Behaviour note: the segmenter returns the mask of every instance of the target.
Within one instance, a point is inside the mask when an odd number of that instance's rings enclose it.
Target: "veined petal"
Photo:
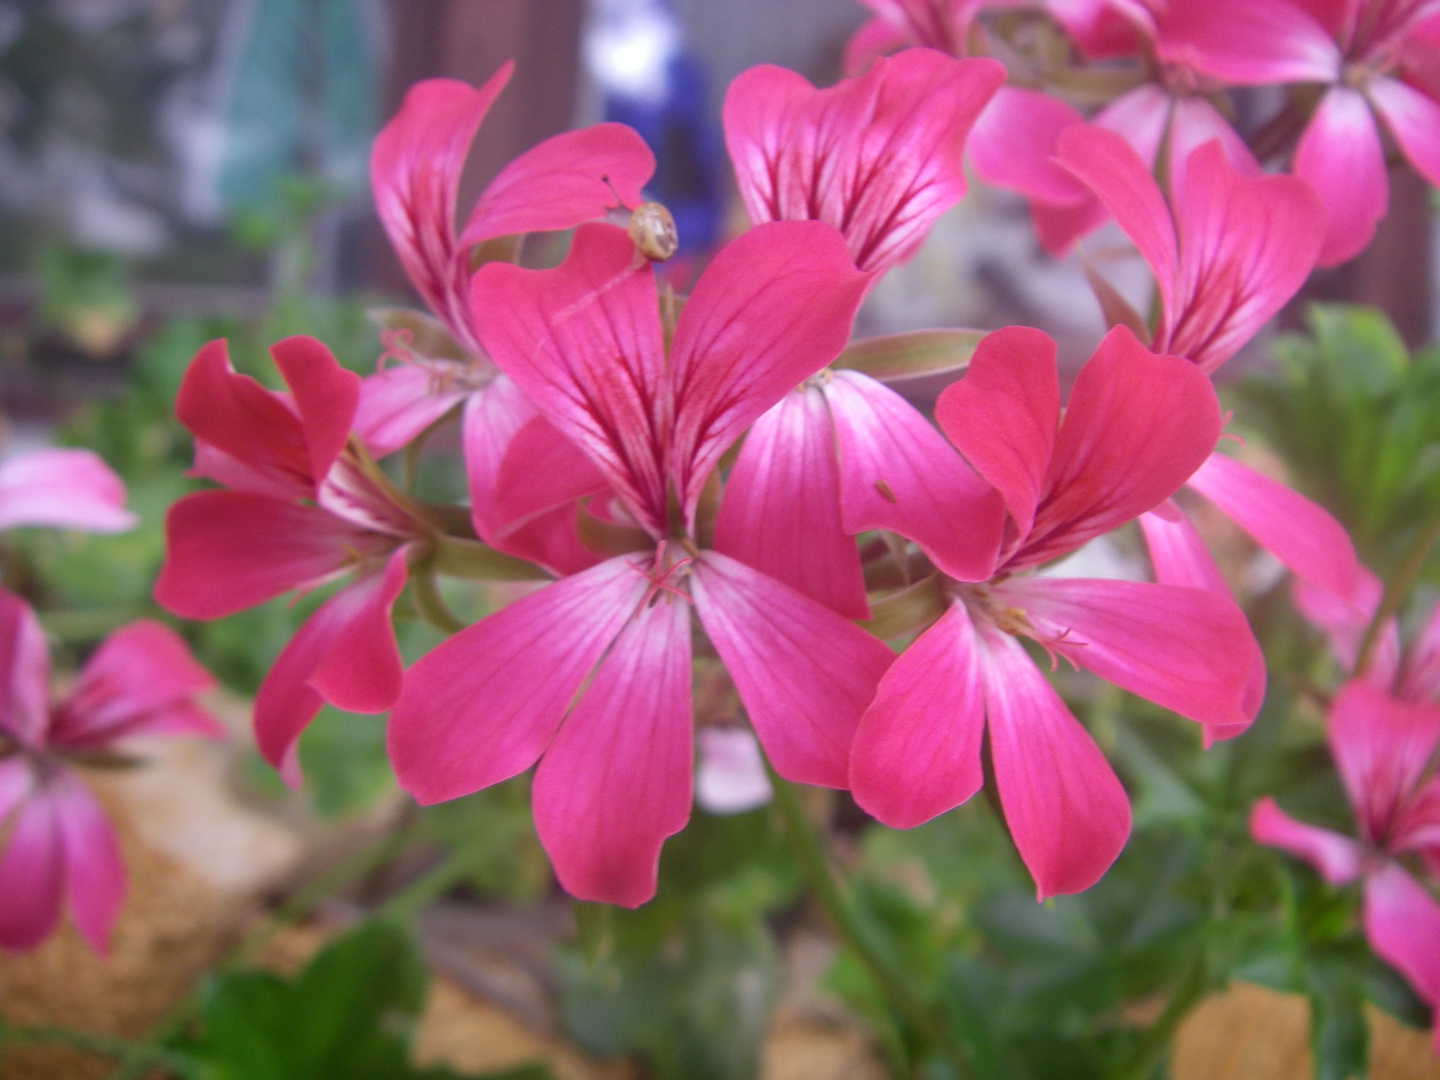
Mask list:
[[[63,850],[65,889],[76,925],[93,950],[102,955],[108,953],[108,937],[122,906],[126,888],[126,876],[117,836],[99,803],[78,776],[68,769],[57,772],[48,783],[43,797],[51,801],[57,831]]]
[[[892,530],[918,543],[942,571],[960,580],[984,580],[992,574],[997,559],[1005,519],[1001,497],[967,465],[913,406],[884,385],[856,372],[835,372],[825,389],[840,445],[842,516],[848,533],[880,528]]]
[[[1384,119],[1408,160],[1432,185],[1440,186],[1440,104],[1431,97],[1395,79],[1377,78],[1367,88],[1368,97]]]
[[[690,606],[682,599],[662,593],[625,625],[543,757],[534,777],[532,800],[537,832],[566,891],[579,899],[637,907],[654,896],[659,852],[665,838],[681,830],[688,821],[692,799],[691,664]]]
[[[276,343],[269,350],[289,389],[301,423],[312,475],[317,481],[326,475],[348,440],[359,401],[361,380],[358,375],[343,368],[324,344],[312,337],[293,336]]]
[[[554,270],[525,270],[502,262],[483,265],[472,280],[471,300],[477,331],[488,353],[542,412],[593,460],[644,527],[658,538],[666,527],[665,451],[669,427],[668,389],[655,278],[624,231],[611,225],[580,226],[564,263]]]
[[[126,493],[121,479],[96,455],[84,449],[45,449],[24,454],[0,464],[0,530],[26,525],[48,526],[104,533],[119,532],[133,527],[138,519],[124,508]]]
[[[483,191],[459,239],[462,249],[499,236],[568,229],[584,222],[603,218],[609,209],[637,206],[643,199],[641,189],[654,173],[655,157],[639,134],[624,124],[608,122],[552,136],[510,162]]]
[[[1332,754],[1365,836],[1374,843],[1385,844],[1440,741],[1440,704],[1400,702],[1366,680],[1356,678],[1345,685],[1332,700],[1327,719],[1327,732]]]
[[[1281,0],[1207,0],[1203,3],[1171,3],[1161,25],[1158,53],[1167,61],[1183,64],[1235,85],[1265,85],[1275,83],[1331,82],[1339,77],[1343,57],[1331,34],[1298,5]]]
[[[707,551],[697,561],[690,586],[700,620],[729,672],[758,737],[777,773],[796,782],[844,789],[847,783],[849,753],[859,719],[873,698],[877,683],[894,658],[889,649],[847,620],[783,584],[724,555]]]
[[[1055,343],[1041,331],[1025,327],[1008,327],[989,335],[980,343],[963,378],[942,391],[936,405],[936,420],[947,436],[986,481],[998,489],[1022,536],[1029,534],[1053,454],[1060,418],[1059,385]]]
[[[1078,892],[1092,886],[1115,860],[1128,838],[1131,822],[1128,797],[1105,757],[1015,639],[982,621],[977,625],[984,652],[981,662],[991,752],[1000,799],[1009,831],[1037,886],[1037,899]]]
[[[34,948],[54,931],[60,918],[65,878],[65,854],[54,802],[43,790],[36,790],[17,810],[8,831],[0,857],[0,947],[18,950]]]
[[[1398,864],[1386,861],[1366,879],[1363,918],[1367,939],[1379,957],[1402,973],[1420,997],[1432,1006],[1440,1005],[1440,904]]]
[[[458,797],[516,775],[534,764],[551,740],[583,682],[630,618],[650,587],[645,557],[624,555],[539,589],[451,637],[406,671],[401,694],[391,713],[387,746],[400,783],[424,805]]]
[[[4,681],[0,695],[0,732],[33,749],[45,748],[50,736],[50,658],[44,633],[30,606],[7,590],[0,588],[0,680]]]
[[[1388,183],[1382,145],[1368,104],[1361,92],[1346,86],[1334,86],[1325,94],[1301,137],[1295,151],[1292,163],[1293,174],[1309,182],[1325,204],[1328,218],[1318,264],[1323,267],[1336,266],[1356,256],[1369,245],[1378,222],[1388,209]]]
[[[840,506],[840,476],[834,427],[821,390],[809,386],[791,394],[754,422],[728,475],[715,527],[714,549],[751,566],[850,619],[868,619],[870,614],[856,540],[842,526]]]
[[[982,111],[967,142],[970,161],[977,175],[988,184],[1020,192],[1033,199],[1065,205],[1077,203],[1090,197],[1089,189],[1053,160],[1061,132],[1085,119],[1073,106],[1046,93],[1020,87],[1002,86]]]
[[[1297,821],[1282,811],[1272,798],[1266,797],[1258,801],[1252,810],[1249,820],[1250,835],[1257,843],[1279,848],[1309,863],[1332,885],[1343,885],[1360,876],[1366,859],[1366,849],[1350,837]]]
[[[680,315],[671,348],[670,375],[676,409],[671,471],[687,524],[692,523],[695,504],[709,474],[735,439],[798,384],[818,372],[842,352],[869,279],[853,267],[838,233],[826,225],[809,221],[785,221],[758,225],[730,243],[709,263]]]
[[[467,397],[471,391],[455,377],[464,370],[461,364],[448,360],[416,361],[389,367],[363,378],[354,423],[355,434],[372,458],[379,459],[403,448]]]
[[[1328,512],[1295,491],[1220,453],[1211,453],[1186,484],[1213,503],[1300,578],[1342,597],[1351,595],[1359,585],[1360,569],[1351,540],[1341,525]]]
[[[912,828],[968,800],[982,785],[981,749],[985,712],[984,685],[980,673],[980,655],[975,628],[963,603],[956,603],[897,658],[879,683],[875,699],[861,720],[850,758],[850,786],[859,805],[884,824],[897,828]]]
[[[1023,612],[1038,641],[1057,654],[1115,684],[1204,725],[1225,729],[1248,725],[1252,718],[1241,705],[1253,670],[1253,641],[1246,620],[1235,604],[1204,590],[1139,582],[1029,577],[1011,579],[991,589],[1000,604]]]

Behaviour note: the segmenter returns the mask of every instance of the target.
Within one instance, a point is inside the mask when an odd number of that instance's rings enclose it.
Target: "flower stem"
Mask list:
[[[409,579],[412,600],[417,611],[427,623],[449,636],[465,628],[465,624],[453,615],[445,604],[438,590],[433,564],[428,562],[412,568]]]
[[[119,1038],[51,1025],[28,1027],[0,1024],[0,1048],[9,1045],[40,1044],[60,1045],[89,1054],[123,1060],[138,1058],[146,1068],[157,1065],[175,1066],[179,1059],[164,1049],[135,1043]]]
[[[1416,540],[1401,566],[1386,584],[1382,598],[1374,616],[1366,628],[1357,657],[1354,673],[1356,677],[1363,675],[1372,659],[1382,631],[1386,623],[1397,615],[1407,596],[1419,577],[1432,549],[1440,538],[1440,506],[1437,506]]]
[[[883,994],[909,1026],[924,1036],[942,1055],[956,1077],[962,1080],[970,1076],[968,1055],[952,1036],[942,1015],[917,998],[867,932],[836,876],[821,833],[812,825],[801,804],[798,786],[781,778],[767,762],[775,803],[783,821],[787,837],[804,874],[844,942],[857,957]]]

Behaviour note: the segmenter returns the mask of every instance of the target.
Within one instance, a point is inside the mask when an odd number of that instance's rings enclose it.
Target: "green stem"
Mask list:
[[[483,844],[470,846],[450,851],[441,860],[384,902],[376,911],[377,917],[407,923],[414,919],[422,910],[469,876],[479,855],[485,849]]]
[[[1431,550],[1440,539],[1440,505],[1429,518],[1405,560],[1391,579],[1387,582],[1381,602],[1365,631],[1357,657],[1354,673],[1356,677],[1363,675],[1371,660],[1385,624],[1397,615],[1407,596],[1419,577]]]
[[[0,1045],[47,1044],[63,1046],[86,1053],[125,1061],[132,1057],[142,1057],[146,1068],[156,1065],[164,1065],[173,1068],[183,1064],[177,1056],[160,1048],[151,1048],[119,1038],[51,1025],[24,1027],[5,1025],[0,1028]]]
[[[859,959],[886,998],[890,1001],[907,1024],[927,1038],[941,1053],[958,1078],[970,1077],[969,1060],[963,1048],[954,1041],[942,1016],[918,999],[895,971],[891,963],[869,936],[837,879],[820,833],[808,819],[801,803],[797,786],[781,778],[767,762],[775,803],[784,823],[787,836],[803,871],[821,904],[839,932],[843,941]]]
[[[465,624],[451,613],[439,593],[435,576],[433,563],[427,562],[411,568],[409,583],[415,608],[426,622],[447,635],[454,634],[465,628]]]

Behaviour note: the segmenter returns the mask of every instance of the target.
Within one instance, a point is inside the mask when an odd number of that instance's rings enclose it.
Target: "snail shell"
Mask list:
[[[636,247],[645,258],[653,262],[665,261],[674,255],[678,247],[678,232],[672,215],[664,205],[654,202],[642,202],[631,214],[627,229],[629,235]]]

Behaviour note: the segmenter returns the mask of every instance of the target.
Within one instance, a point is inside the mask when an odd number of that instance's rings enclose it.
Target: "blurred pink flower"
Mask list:
[[[133,528],[138,519],[125,509],[125,490],[121,481],[97,455],[84,449],[41,449],[11,458],[0,465],[0,529],[29,525],[48,526],[104,533],[118,532]]]

